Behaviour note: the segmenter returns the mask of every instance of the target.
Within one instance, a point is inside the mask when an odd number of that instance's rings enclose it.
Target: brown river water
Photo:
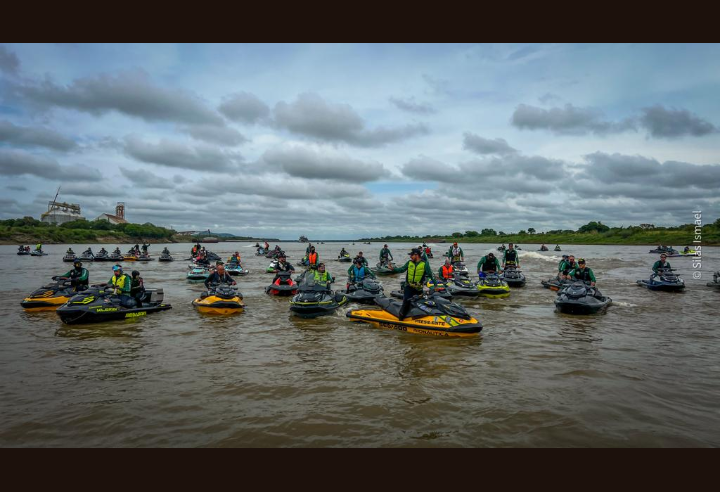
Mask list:
[[[605,314],[575,317],[554,312],[554,293],[541,287],[539,282],[555,274],[560,252],[538,253],[536,244],[521,252],[522,269],[529,279],[526,288],[513,290],[510,298],[458,301],[485,326],[480,336],[473,339],[443,339],[382,330],[348,321],[344,314],[354,306],[343,306],[334,315],[307,321],[290,315],[287,298],[271,298],[263,292],[273,275],[263,273],[270,260],[254,256],[254,242],[206,245],[225,258],[237,248],[250,275],[237,279],[247,307],[245,313],[228,317],[202,315],[190,304],[204,289],[185,280],[188,262],[126,264],[126,270],[139,269],[147,287],[163,287],[173,309],[140,319],[92,325],[64,326],[54,312],[25,313],[19,304],[26,295],[71,267],[60,260],[68,245],[45,245],[46,257],[16,256],[16,246],[0,246],[0,446],[128,446],[229,447],[233,446],[482,447],[720,446],[720,324],[718,318],[720,291],[705,286],[720,265],[720,248],[703,248],[701,279],[694,279],[691,258],[670,259],[687,283],[686,292],[678,294],[652,292],[637,286],[635,280],[647,277],[657,255],[648,254],[648,246],[573,246],[564,250],[586,258],[597,275],[601,290],[615,301]],[[317,244],[321,260],[335,259],[342,245],[352,253],[363,250],[374,265],[382,244],[364,245],[358,242]],[[463,245],[470,269],[495,245]],[[110,279],[110,263],[87,264],[92,284]],[[305,244],[280,243],[295,264],[304,255]],[[329,271],[344,285],[348,265],[329,260]],[[169,244],[176,261],[189,256],[190,244]],[[381,277],[386,293],[397,288],[403,276]],[[390,244],[396,259],[406,260],[409,245]],[[446,247],[434,246],[433,272],[437,272]],[[77,254],[89,246],[98,251],[101,245],[71,245]],[[164,245],[154,244],[149,251],[156,259]]]

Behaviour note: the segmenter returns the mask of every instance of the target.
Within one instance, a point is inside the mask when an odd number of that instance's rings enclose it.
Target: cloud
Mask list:
[[[88,183],[80,183],[72,182],[62,186],[61,190],[63,195],[67,195],[91,197],[120,197],[125,195],[125,191],[106,184]]]
[[[537,99],[543,104],[549,104],[555,102],[562,102],[563,98],[555,94],[551,93],[547,93],[542,96],[541,96]]]
[[[232,128],[206,124],[200,124],[183,127],[182,130],[190,135],[194,139],[227,146],[236,146],[250,141],[238,131]]]
[[[382,164],[377,162],[354,159],[333,149],[292,145],[286,145],[267,151],[263,156],[263,161],[274,168],[281,169],[291,176],[310,179],[329,179],[348,182],[361,182],[374,181],[390,175]]]
[[[4,149],[0,149],[0,175],[11,176],[31,175],[51,180],[69,180],[92,181],[99,181],[103,179],[99,171],[81,166],[60,166],[57,161],[48,157],[31,154],[23,151]]]
[[[8,121],[0,121],[0,142],[8,143],[19,146],[38,146],[60,151],[68,151],[77,147],[77,144],[72,140],[53,130],[42,128],[25,127],[17,126]]]
[[[163,139],[156,144],[146,142],[135,136],[129,136],[125,138],[124,147],[125,154],[139,161],[170,167],[200,171],[228,171],[237,170],[237,165],[243,159],[239,154],[226,152],[216,148],[204,145],[192,147],[176,142]]]
[[[659,104],[651,107],[641,108],[640,124],[647,129],[651,136],[655,138],[676,138],[688,135],[697,137],[719,132],[719,130],[716,126],[685,109],[668,109]]]
[[[10,185],[5,187],[6,189],[14,191],[28,191],[27,187],[21,186]]]
[[[143,169],[129,169],[124,167],[120,167],[120,171],[123,176],[132,182],[134,187],[141,188],[173,189],[177,183],[174,179],[166,177],[159,176]]]
[[[276,106],[274,112],[276,125],[292,132],[305,135],[329,142],[342,142],[361,147],[378,147],[407,139],[411,137],[428,133],[427,127],[422,124],[409,124],[402,127],[392,128],[379,127],[371,130],[366,128],[364,120],[349,105],[328,103],[319,96],[311,93],[305,93],[298,96],[296,101],[292,103],[279,102]]]
[[[253,94],[245,92],[239,92],[225,98],[218,110],[229,119],[238,122],[250,124],[265,122],[270,118],[270,107]]]
[[[139,70],[118,73],[114,75],[104,74],[77,79],[67,86],[55,84],[50,78],[39,82],[13,86],[13,92],[43,108],[62,107],[99,115],[112,111],[116,111],[129,116],[137,117],[150,122],[167,121],[189,124],[225,125],[222,119],[216,112],[211,110],[196,96],[183,90],[162,88],[154,84],[146,72]]]
[[[463,145],[465,149],[478,154],[492,154],[505,155],[515,153],[518,151],[513,148],[502,138],[498,138],[493,140],[484,138],[474,134],[467,132],[464,135],[464,141]]]
[[[20,65],[20,61],[16,55],[16,54],[10,51],[4,46],[0,45],[0,72],[5,72],[12,75],[17,74],[19,70]]]
[[[414,97],[407,98],[403,99],[403,98],[390,97],[388,100],[398,108],[404,111],[417,114],[431,114],[436,113],[436,109],[428,103],[421,103],[415,101]]]
[[[431,181],[457,183],[463,182],[464,178],[460,173],[458,168],[446,164],[433,158],[422,155],[412,159],[403,165],[401,169],[402,174],[409,178],[424,181]]]
[[[520,129],[541,130],[549,130],[559,134],[573,134],[577,135],[591,133],[602,135],[621,132],[636,129],[636,124],[633,119],[626,119],[619,122],[606,121],[601,112],[590,108],[580,108],[567,103],[563,108],[558,107],[547,109],[540,108],[524,104],[520,104],[513,113],[511,123]]]

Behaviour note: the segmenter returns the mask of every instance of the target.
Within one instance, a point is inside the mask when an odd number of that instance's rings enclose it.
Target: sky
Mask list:
[[[499,231],[574,229],[594,219],[615,227],[641,224],[674,225],[692,222],[695,209],[713,222],[720,214],[720,45],[617,44],[609,45],[522,44],[440,45],[164,45],[0,44],[0,220],[30,215],[39,218],[60,186],[60,200],[80,204],[86,219],[113,212],[117,201],[126,202],[126,217],[132,222],[148,222],[180,230],[200,230],[279,238],[349,239],[389,235],[444,234],[489,228]]]

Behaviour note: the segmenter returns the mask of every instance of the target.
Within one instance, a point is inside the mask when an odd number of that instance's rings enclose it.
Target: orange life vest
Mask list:
[[[448,279],[452,276],[453,271],[453,267],[452,265],[448,266],[443,264],[442,268],[442,272],[443,278]]]
[[[308,256],[308,260],[310,265],[314,265],[317,263],[317,259],[318,257],[317,253],[310,253]]]

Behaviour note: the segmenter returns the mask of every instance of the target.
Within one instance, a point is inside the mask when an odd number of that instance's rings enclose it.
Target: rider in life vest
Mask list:
[[[398,317],[401,322],[411,307],[411,299],[416,296],[422,295],[423,291],[423,286],[426,280],[435,281],[432,272],[428,263],[421,258],[422,251],[418,249],[413,249],[409,254],[411,258],[404,266],[393,268],[393,273],[398,273],[407,272],[403,294],[403,302]]]
[[[519,257],[518,253],[514,248],[513,243],[510,243],[508,249],[505,250],[503,255],[502,266],[504,270],[506,267],[516,267],[516,268],[520,266]]]
[[[578,261],[578,266],[569,273],[568,277],[572,280],[579,280],[590,283],[590,285],[594,287],[596,284],[596,278],[592,270],[588,267],[586,267],[586,263],[585,259],[581,258]]]
[[[454,276],[454,269],[451,262],[450,258],[447,258],[444,265],[439,268],[438,272],[438,276],[443,280],[451,280]]]
[[[332,276],[325,269],[325,264],[320,262],[317,266],[317,269],[312,272],[314,277],[315,284],[325,287],[329,289],[330,285],[334,280]]]
[[[318,254],[315,252],[315,247],[311,245],[310,250],[310,251],[307,256],[308,260],[308,265],[311,269],[315,269],[319,266],[318,264],[319,258]]]
[[[464,254],[462,248],[458,246],[458,242],[455,242],[446,255],[451,259],[452,263],[460,262],[464,262]]]

